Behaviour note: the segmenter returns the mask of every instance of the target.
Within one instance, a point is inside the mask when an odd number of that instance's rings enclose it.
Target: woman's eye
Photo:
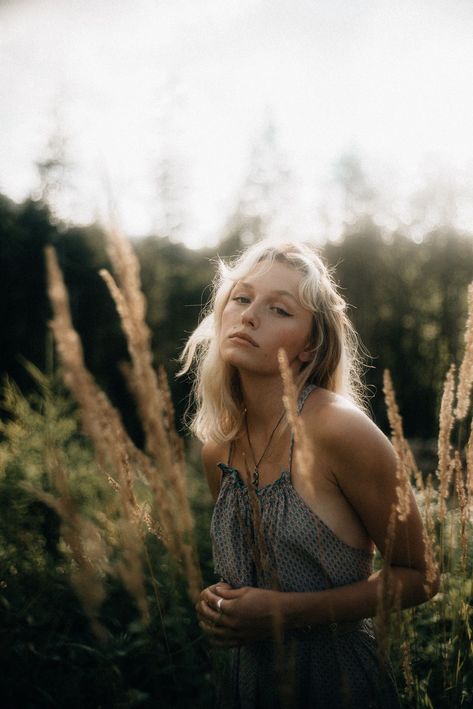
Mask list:
[[[245,296],[235,296],[231,299],[234,301],[238,303],[249,303],[250,301],[249,297]]]
[[[282,308],[277,306],[273,306],[273,310],[279,315],[289,317],[292,315],[286,311]]]

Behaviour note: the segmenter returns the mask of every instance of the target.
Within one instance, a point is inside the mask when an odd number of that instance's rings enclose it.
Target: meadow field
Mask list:
[[[47,373],[27,361],[22,364],[33,384],[25,395],[11,378],[4,381],[0,449],[0,650],[2,659],[1,694],[4,707],[211,707],[225,654],[210,647],[197,625],[193,606],[203,585],[214,581],[209,534],[211,502],[200,467],[198,445],[176,433],[174,407],[164,367],[155,368],[138,261],[128,242],[111,232],[106,241],[113,272],[100,271],[119,313],[130,359],[121,367],[141,422],[142,438],[138,441],[129,434],[120,413],[86,366],[82,343],[72,321],[67,290],[53,247],[46,250],[49,297],[53,314],[51,325],[58,361]],[[393,444],[399,457],[398,514],[406,514],[404,490],[412,484],[425,522],[427,559],[432,579],[439,568],[442,588],[434,599],[418,608],[399,611],[387,576],[376,619],[381,650],[392,658],[404,707],[464,708],[473,705],[473,540],[473,446],[470,397],[473,378],[473,288],[470,284],[462,357],[436,383],[441,402],[435,457],[418,464],[406,438],[390,372],[384,372],[384,393]]]

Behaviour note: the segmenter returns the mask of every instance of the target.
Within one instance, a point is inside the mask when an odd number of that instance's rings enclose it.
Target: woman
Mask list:
[[[436,593],[437,580],[428,584],[421,519],[411,492],[408,514],[393,516],[385,573],[372,573],[373,546],[385,553],[391,514],[397,503],[396,457],[389,441],[362,410],[355,334],[345,311],[346,306],[320,257],[312,247],[298,243],[278,244],[265,240],[251,247],[229,267],[221,263],[209,312],[190,338],[183,354],[186,371],[196,362],[195,397],[197,405],[191,428],[203,442],[203,462],[215,504],[211,530],[215,567],[221,581],[203,590],[197,608],[201,628],[215,645],[230,649],[230,662],[220,701],[222,707],[398,707],[397,692],[389,670],[378,651],[371,618],[376,615],[381,596],[387,597],[385,581],[389,575],[391,598],[401,609],[421,603]],[[283,385],[277,356],[283,348],[299,394],[298,408],[312,451],[310,471],[299,469],[282,400]]]

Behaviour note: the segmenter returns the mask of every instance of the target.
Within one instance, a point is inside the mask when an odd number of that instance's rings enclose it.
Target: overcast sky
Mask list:
[[[65,139],[65,155],[71,166],[58,208],[64,218],[85,222],[103,214],[107,189],[112,191],[125,230],[138,236],[160,226],[161,215],[156,177],[164,161],[169,161],[185,214],[181,236],[191,247],[215,242],[235,203],[249,166],[252,147],[266,125],[272,122],[281,159],[292,175],[284,206],[286,224],[304,236],[321,231],[320,212],[334,210],[334,164],[344,152],[358,152],[373,184],[383,194],[385,223],[394,215],[409,223],[411,197],[429,182],[456,193],[454,220],[459,227],[471,229],[473,194],[473,2],[465,0],[117,0],[0,0],[0,191],[20,201],[39,184],[34,161],[44,158],[49,137],[58,131]]]

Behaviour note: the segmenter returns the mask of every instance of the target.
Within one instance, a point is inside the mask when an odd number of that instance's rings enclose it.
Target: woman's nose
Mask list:
[[[241,317],[242,323],[248,325],[253,328],[258,326],[259,321],[253,302],[242,312]]]

